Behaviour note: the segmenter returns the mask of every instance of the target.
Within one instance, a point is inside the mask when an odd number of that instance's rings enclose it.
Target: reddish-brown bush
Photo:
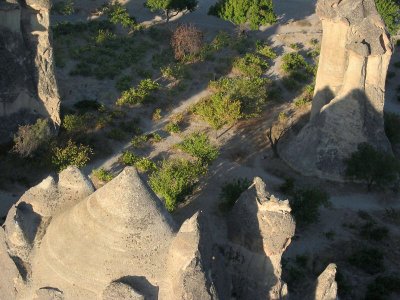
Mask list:
[[[171,42],[174,52],[176,59],[180,60],[184,58],[185,56],[189,56],[198,54],[201,50],[203,43],[203,34],[201,30],[197,29],[194,25],[190,24],[182,24],[176,28],[173,34]]]

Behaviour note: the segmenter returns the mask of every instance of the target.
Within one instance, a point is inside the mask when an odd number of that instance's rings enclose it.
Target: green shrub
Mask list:
[[[111,42],[117,38],[116,34],[115,34],[111,31],[107,29],[100,29],[97,34],[94,38],[95,43],[98,44],[103,44],[107,42]]]
[[[267,89],[269,82],[267,79],[259,78],[231,78],[225,77],[219,80],[210,82],[209,88],[216,93],[200,102],[194,107],[194,113],[198,115],[208,123],[213,129],[219,129],[226,125],[232,125],[237,121],[242,118],[257,116],[261,111],[268,98]]]
[[[249,53],[244,56],[244,57],[236,59],[233,64],[233,67],[241,73],[246,76],[251,77],[258,77],[262,75],[268,68],[269,66],[267,62],[265,60],[258,56],[254,54]]]
[[[104,169],[104,168],[100,168],[98,169],[94,169],[92,172],[92,176],[96,177],[99,180],[106,183],[107,182],[111,181],[114,177],[112,173],[111,172]]]
[[[373,282],[368,285],[365,300],[383,300],[390,299],[391,293],[395,292],[400,293],[400,274],[391,274],[389,275],[378,276]]]
[[[302,94],[299,98],[295,100],[294,105],[297,107],[301,107],[308,104],[309,103],[311,103],[313,99],[314,87],[313,85],[307,85],[304,90]]]
[[[119,78],[116,83],[116,88],[121,92],[128,90],[132,85],[133,78],[131,77],[133,76],[126,75]]]
[[[166,66],[161,68],[161,73],[163,77],[169,80],[180,80],[184,78],[188,75],[186,66],[185,65],[180,63],[175,63],[177,64],[170,64]]]
[[[393,156],[384,152],[378,151],[372,146],[366,143],[363,143],[358,146],[358,150],[352,154],[349,158],[345,160],[346,166],[346,176],[349,178],[366,182],[369,190],[375,185],[382,187],[390,185],[398,180],[400,173],[400,161]]]
[[[211,43],[212,48],[216,50],[220,50],[224,48],[229,46],[231,42],[231,36],[225,31],[219,31]]]
[[[154,132],[148,135],[148,139],[153,143],[157,143],[161,142],[163,138],[162,137],[158,132]]]
[[[56,2],[52,8],[52,12],[55,13],[62,15],[71,15],[75,13],[74,2],[71,0],[65,0],[67,1],[62,1]]]
[[[260,41],[257,41],[256,44],[256,49],[257,53],[263,55],[263,56],[272,60],[277,58],[277,55],[271,47]]]
[[[233,100],[239,100],[241,105],[241,112],[243,117],[253,117],[258,115],[261,113],[263,105],[267,102],[268,98],[268,93],[267,89],[270,84],[270,80],[263,78],[232,78],[224,77],[219,80],[210,82],[209,87],[211,90],[221,94],[226,95]]]
[[[103,106],[98,101],[94,100],[81,100],[74,104],[74,108],[75,108],[81,113],[85,113],[89,111],[97,111]]]
[[[152,115],[152,120],[154,121],[158,121],[162,119],[162,115],[161,114],[162,110],[160,108],[156,108],[158,109],[155,109]]]
[[[321,205],[325,206],[329,206],[329,195],[325,191],[315,188],[308,188],[306,189],[302,189],[295,192],[291,204],[292,212],[296,220],[296,223],[300,226],[305,226],[309,225],[318,221],[319,217],[319,209]]]
[[[206,172],[205,167],[197,162],[192,162],[188,160],[180,159],[172,159],[168,160],[164,160],[161,164],[159,169],[150,175],[149,184],[156,193],[165,199],[165,206],[170,211],[174,211],[178,203],[184,200],[185,197],[191,193],[200,176]]]
[[[121,97],[117,100],[116,105],[124,105],[128,104],[130,105],[139,104],[153,100],[152,94],[160,88],[160,85],[156,82],[149,79],[143,79],[139,84],[137,88],[131,88],[123,92],[122,93]]]
[[[147,158],[143,157],[139,158],[138,159],[134,164],[135,167],[141,172],[152,172],[157,170],[156,164],[151,160]]]
[[[119,159],[121,163],[122,163],[127,166],[134,166],[135,164],[139,159],[139,157],[133,153],[129,151],[127,151],[123,153]]]
[[[386,26],[391,34],[394,35],[397,33],[400,27],[400,7],[398,2],[397,4],[395,0],[375,0],[375,3],[378,11],[382,17],[385,22]]]
[[[285,73],[289,74],[293,72],[302,70],[307,66],[307,62],[305,60],[303,56],[298,53],[294,52],[290,53],[287,53],[283,55],[282,60],[282,68]]]
[[[383,258],[383,253],[377,249],[373,248],[368,248],[364,247],[358,250],[357,250],[348,258],[348,262],[352,265],[362,270],[367,273],[372,275],[381,272],[385,270]]]
[[[69,114],[64,116],[62,123],[62,128],[64,128],[69,134],[81,132],[86,130],[88,126],[88,120],[86,115]]]
[[[146,142],[148,141],[149,137],[146,135],[138,135],[140,136],[136,136],[132,139],[131,144],[134,148],[138,148],[143,147]]]
[[[219,193],[219,198],[221,201],[220,209],[224,211],[226,211],[231,210],[235,203],[242,193],[250,187],[251,183],[247,178],[239,178],[235,180],[234,181],[225,183],[221,188],[220,195]]]
[[[121,24],[123,28],[128,28],[132,30],[135,29],[135,28],[137,24],[135,18],[130,16],[129,13],[126,8],[124,8],[121,4],[116,1],[115,1],[111,3],[110,3],[105,6],[103,11],[107,14],[109,21],[114,24]]]
[[[193,11],[196,9],[198,2],[197,0],[146,0],[145,6],[151,10],[152,11],[156,11],[160,10],[163,11],[166,17],[167,22],[168,22],[170,18],[177,14],[178,12],[187,11]]]
[[[164,128],[164,130],[170,133],[179,133],[181,130],[178,124],[174,122],[169,122]]]
[[[208,98],[204,99],[197,104],[194,109],[195,114],[199,115],[203,119],[212,127],[215,129],[219,129],[226,125],[232,125],[238,120],[242,117],[241,108],[241,102],[237,100],[233,100],[228,96],[224,96],[220,93],[218,93],[213,95]]]
[[[400,144],[400,116],[396,114],[392,113],[385,113],[384,119],[385,121],[385,131],[386,135],[392,144],[393,145],[395,145]]]
[[[38,119],[35,124],[29,125],[19,126],[17,133],[14,136],[14,145],[12,151],[22,157],[30,157],[36,154],[40,150],[46,148],[51,138],[51,130],[48,121],[45,119]]]
[[[361,237],[362,237],[368,240],[381,241],[387,239],[389,236],[389,231],[387,227],[383,226],[378,226],[375,222],[371,221],[367,222],[361,227],[360,232]]]
[[[285,178],[285,182],[280,186],[280,191],[285,194],[288,195],[294,195],[295,189],[295,182],[294,178]]]
[[[114,128],[107,132],[106,136],[111,139],[113,140],[120,141],[124,141],[126,138],[127,137],[125,132],[122,129],[118,128]]]
[[[90,161],[90,156],[93,155],[93,150],[88,146],[82,144],[78,145],[70,139],[65,147],[55,147],[53,150],[52,162],[54,166],[57,170],[61,171],[68,167],[68,166],[73,165],[79,168],[83,167]]]
[[[203,164],[208,164],[217,158],[219,154],[218,148],[214,146],[210,143],[209,139],[205,133],[196,132],[189,135],[185,137],[181,143],[177,145],[178,148],[187,153],[199,159]]]
[[[244,24],[249,22],[251,29],[255,30],[259,28],[259,26],[272,24],[277,21],[277,17],[273,10],[273,4],[272,0],[219,0],[215,5],[210,7],[209,12],[210,15],[214,15],[226,20],[230,21],[235,24]]]

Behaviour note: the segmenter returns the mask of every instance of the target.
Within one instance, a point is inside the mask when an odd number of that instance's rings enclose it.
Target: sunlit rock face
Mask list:
[[[179,231],[162,203],[143,180],[134,168],[128,167],[110,182],[95,191],[90,181],[76,167],[69,167],[57,176],[51,176],[26,192],[9,212],[4,227],[0,229],[0,262],[2,269],[0,280],[0,299],[101,299],[105,300],[124,299],[202,300],[229,299],[285,299],[288,295],[288,288],[281,278],[281,258],[295,232],[295,224],[288,201],[281,201],[269,194],[261,178],[255,178],[252,186],[240,196],[229,215],[225,230],[217,231],[211,217],[199,212],[183,222]],[[316,295],[333,295],[335,286],[334,277],[336,269],[329,268],[318,279]]]
[[[386,75],[393,48],[384,23],[377,11],[373,0],[318,0],[316,11],[322,22],[323,30],[322,44],[310,121],[297,135],[281,147],[280,152],[281,156],[290,166],[304,174],[335,180],[342,180],[345,168],[344,161],[349,155],[357,150],[358,144],[366,142],[383,151],[391,152],[391,146],[385,134],[383,114]]]
[[[60,98],[58,92],[54,70],[53,51],[51,43],[50,22],[49,18],[50,6],[50,1],[28,1],[23,5],[7,2],[0,0],[0,7],[0,125],[0,142],[4,142],[13,135],[9,131],[14,131],[17,123],[29,123],[37,117],[50,118],[56,126],[60,124]]]

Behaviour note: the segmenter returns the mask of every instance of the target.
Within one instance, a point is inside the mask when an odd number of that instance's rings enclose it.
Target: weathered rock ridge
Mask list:
[[[323,32],[322,44],[310,121],[297,136],[292,138],[280,150],[281,157],[292,167],[304,174],[335,180],[342,180],[345,168],[344,161],[349,155],[357,150],[358,143],[368,143],[381,150],[391,152],[391,146],[385,134],[383,114],[386,75],[393,48],[384,23],[377,11],[373,0],[319,0],[317,4],[317,13],[322,22]]]
[[[0,262],[3,269],[0,281],[0,299],[164,299],[169,300],[194,299],[283,299],[287,297],[288,291],[286,284],[281,281],[281,257],[295,232],[295,224],[288,201],[281,201],[269,195],[262,180],[256,177],[253,185],[239,198],[228,218],[226,236],[215,237],[210,220],[200,212],[184,222],[177,232],[175,224],[161,202],[140,177],[135,169],[129,167],[109,183],[95,191],[90,181],[76,168],[70,167],[59,174],[58,178],[48,177],[39,184],[27,191],[9,212],[4,227],[0,229]],[[336,287],[333,273],[325,271],[318,280],[318,295],[334,294]],[[316,299],[330,299],[324,296]]]
[[[36,117],[40,116],[51,119],[55,125],[60,125],[60,100],[54,72],[53,51],[51,44],[50,22],[49,18],[50,8],[50,1],[40,1],[30,0],[19,3],[15,1],[7,2],[0,0],[0,141],[4,141],[10,138],[11,132],[20,124],[29,123]]]

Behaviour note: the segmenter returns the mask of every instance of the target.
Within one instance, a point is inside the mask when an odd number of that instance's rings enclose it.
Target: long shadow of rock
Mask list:
[[[317,93],[317,99],[315,113],[305,127],[296,136],[288,134],[286,139],[280,148],[280,155],[285,162],[294,169],[307,176],[315,176],[331,180],[343,181],[345,170],[345,161],[357,148],[360,143],[369,143],[379,150],[391,153],[392,152],[390,143],[385,134],[384,128],[383,109],[383,103],[372,103],[365,91],[358,89],[354,89],[345,94],[337,96],[322,107],[323,102]],[[322,93],[326,95],[330,95],[331,91],[323,89]]]

